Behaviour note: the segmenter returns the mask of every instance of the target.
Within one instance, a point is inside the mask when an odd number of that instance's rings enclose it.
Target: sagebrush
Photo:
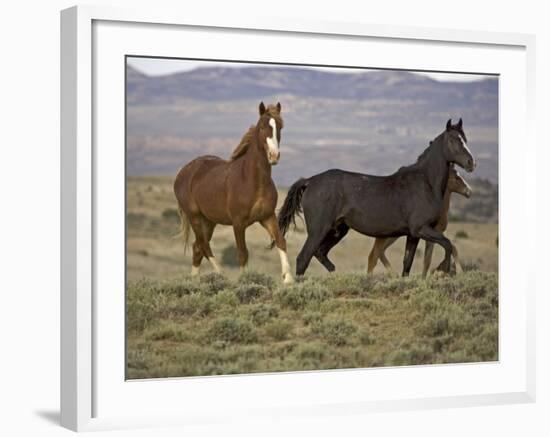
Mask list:
[[[498,360],[498,282],[496,274],[471,269],[455,277],[440,276],[400,278],[352,273],[309,278],[289,287],[282,286],[270,276],[255,272],[250,272],[233,281],[216,274],[205,275],[199,279],[183,278],[166,281],[144,280],[129,282],[127,289],[127,378],[145,378],[307,370],[385,366],[490,361]]]

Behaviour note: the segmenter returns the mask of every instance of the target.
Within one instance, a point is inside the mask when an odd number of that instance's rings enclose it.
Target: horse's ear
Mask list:
[[[281,106],[280,101],[279,103],[278,101],[276,106],[279,113],[280,115],[282,107]]]
[[[446,126],[446,130],[449,131],[451,130],[452,123],[450,118],[447,122]]]
[[[259,113],[261,117],[264,113],[265,113],[266,109],[264,104],[263,101],[262,101],[259,106]]]
[[[459,129],[462,129],[462,118],[460,118],[458,123],[457,126]]]

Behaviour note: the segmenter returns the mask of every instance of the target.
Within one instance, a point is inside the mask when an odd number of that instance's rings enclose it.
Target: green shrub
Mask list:
[[[460,239],[468,239],[469,237],[469,236],[466,231],[462,230],[458,230],[455,235],[455,238]]]
[[[388,277],[383,281],[378,281],[374,283],[373,290],[374,292],[386,294],[386,293],[393,294],[400,294],[408,290],[415,288],[419,285],[419,278],[414,276],[409,277]]]
[[[166,317],[174,319],[192,316],[205,317],[211,314],[214,309],[214,302],[210,297],[200,294],[194,294],[190,295],[185,295],[177,299],[173,299],[167,302],[166,306],[163,311]]]
[[[478,271],[480,266],[479,263],[479,262],[472,260],[467,260],[462,263],[462,270],[464,270],[466,272],[473,272]]]
[[[236,247],[232,244],[231,244],[227,246],[222,250],[221,259],[221,263],[224,265],[231,267],[237,267],[239,266],[238,257],[238,253]]]
[[[138,213],[128,212],[126,215],[126,225],[129,227],[133,227],[137,228],[142,227],[146,224],[148,220],[146,215],[142,213]]]
[[[289,322],[284,320],[275,320],[266,325],[265,330],[266,334],[270,337],[277,341],[282,341],[288,339],[288,338],[292,332],[293,325]]]
[[[430,364],[434,363],[433,351],[427,345],[419,344],[415,344],[405,349],[398,350],[390,354],[388,358],[388,364],[396,366]]]
[[[166,220],[173,221],[179,221],[180,219],[179,213],[176,209],[172,208],[166,208],[162,213],[162,218]]]
[[[275,280],[270,275],[258,272],[252,271],[246,271],[240,275],[238,280],[241,285],[248,284],[260,285],[264,287],[269,290],[273,290],[276,286]]]
[[[163,292],[170,294],[180,297],[182,296],[200,292],[201,291],[201,287],[196,281],[187,279],[180,281],[167,283],[167,284],[162,286]]]
[[[276,297],[281,304],[294,310],[302,309],[308,305],[322,302],[332,297],[332,294],[327,287],[321,284],[307,280],[287,287],[283,287],[278,290]]]
[[[209,273],[200,277],[201,291],[202,292],[207,295],[214,295],[230,286],[230,282],[226,277],[221,274],[217,273]]]
[[[278,316],[279,312],[276,306],[269,304],[260,304],[252,307],[249,312],[250,317],[256,325],[261,325],[265,324],[269,320]]]
[[[372,290],[377,280],[372,275],[351,273],[353,274],[332,274],[325,279],[324,283],[336,296],[347,295],[359,295],[364,296]]]
[[[359,334],[359,341],[360,341],[362,345],[370,345],[374,343],[374,338],[372,332],[368,329],[364,329],[363,328]]]
[[[177,324],[171,323],[164,323],[160,326],[153,329],[145,333],[145,338],[149,340],[156,341],[173,341],[177,342],[186,341],[190,337],[187,331]]]
[[[465,270],[465,274],[458,277],[456,283],[457,290],[464,295],[476,298],[480,298],[490,295],[498,298],[498,278],[496,274],[489,274],[481,272],[475,269]]]
[[[429,314],[425,317],[418,330],[419,334],[426,336],[430,336],[437,337],[447,333],[449,330],[449,318],[447,313],[443,312],[438,312],[433,314]]]
[[[498,360],[498,274],[471,270],[457,276],[433,275],[424,280],[419,275],[408,278],[367,277],[360,273],[309,277],[289,287],[267,286],[275,281],[268,276],[252,272],[233,282],[219,275],[205,275],[202,279],[144,280],[129,282],[127,288],[127,321],[128,361],[127,372],[128,378],[144,378],[260,372],[266,372],[460,362],[476,362]]]
[[[167,295],[161,291],[163,290],[156,281],[140,280],[128,284],[126,296],[126,325],[129,332],[134,332],[138,333],[144,330],[147,326],[157,323],[159,319],[162,315],[162,311],[166,306],[168,299]]]
[[[240,302],[245,304],[250,303],[254,301],[267,294],[268,290],[265,286],[257,284],[251,283],[243,283],[239,284],[235,290],[235,294]]]
[[[337,346],[342,346],[350,343],[350,339],[357,330],[355,325],[342,319],[337,320],[328,320],[312,326],[312,331],[317,334],[320,334],[329,344]]]
[[[151,351],[150,343],[141,343],[136,345],[132,348],[129,348],[127,354],[127,366],[128,370],[136,371],[146,371],[149,367]]]
[[[326,354],[326,345],[318,342],[311,343],[306,343],[299,345],[295,352],[295,353],[299,358],[300,360],[304,360],[317,362],[321,362],[325,358]]]
[[[217,310],[224,311],[229,311],[238,306],[240,302],[233,290],[228,289],[221,291],[212,298],[215,306]]]
[[[317,311],[313,312],[306,312],[303,316],[302,318],[305,325],[308,326],[319,324],[322,320],[324,315],[320,312],[315,312]]]
[[[248,321],[235,318],[222,318],[214,321],[207,333],[207,339],[212,342],[215,341],[224,341],[230,343],[251,343],[257,341],[257,333],[252,324]]]
[[[477,357],[477,361],[494,361],[498,360],[498,338],[499,340],[498,326],[494,325],[485,325],[474,341],[472,341],[470,346],[468,349],[470,353]]]

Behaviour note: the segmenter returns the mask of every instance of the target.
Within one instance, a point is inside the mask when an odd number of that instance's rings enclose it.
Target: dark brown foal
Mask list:
[[[447,185],[444,196],[441,214],[437,223],[434,228],[442,233],[446,230],[448,223],[448,213],[450,206],[451,193],[457,193],[467,198],[471,196],[472,190],[468,184],[458,173],[454,167],[450,168]],[[372,273],[379,259],[389,272],[393,272],[391,265],[385,254],[385,250],[395,242],[398,238],[377,238],[369,255],[368,262],[368,274]],[[427,275],[430,267],[433,253],[434,243],[426,241],[423,268],[423,278]],[[455,245],[452,243],[452,255],[456,264],[457,273],[462,270],[458,257],[458,252]]]

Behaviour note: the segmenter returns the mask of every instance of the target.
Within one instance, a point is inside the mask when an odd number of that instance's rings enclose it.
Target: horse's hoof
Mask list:
[[[295,281],[293,277],[290,273],[287,273],[283,275],[283,284],[285,284],[286,285],[295,283]]]

